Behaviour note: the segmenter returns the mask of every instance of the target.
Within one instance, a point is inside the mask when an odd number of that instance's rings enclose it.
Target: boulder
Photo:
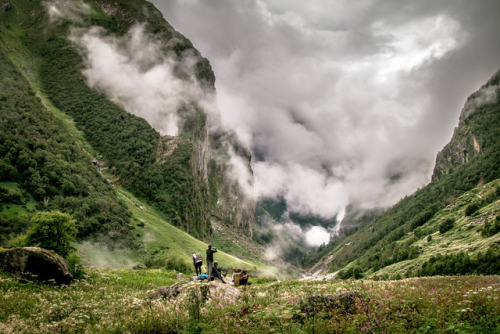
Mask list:
[[[73,278],[65,261],[62,257],[48,250],[37,247],[24,247],[5,250],[0,252],[0,268],[5,271],[26,278],[34,278],[39,281],[46,282],[53,279],[57,284],[69,284]]]

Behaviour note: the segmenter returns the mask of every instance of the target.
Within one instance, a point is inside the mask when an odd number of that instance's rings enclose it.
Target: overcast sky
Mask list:
[[[412,1],[390,0],[309,0],[152,0],[171,24],[191,41],[211,63],[216,76],[217,99],[224,125],[234,130],[252,151],[257,196],[283,196],[292,210],[332,217],[349,203],[357,203],[367,207],[391,205],[429,181],[437,152],[449,141],[467,95],[476,90],[500,68],[500,0],[428,0]]]

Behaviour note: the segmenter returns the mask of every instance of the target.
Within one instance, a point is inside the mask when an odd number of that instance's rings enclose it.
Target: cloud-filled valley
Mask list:
[[[333,217],[348,204],[353,203],[367,208],[389,206],[430,180],[435,156],[450,137],[466,97],[497,69],[500,52],[495,34],[499,27],[496,17],[499,7],[493,0],[475,4],[469,2],[429,1],[418,2],[372,1],[351,2],[318,0],[310,2],[271,0],[234,2],[230,1],[152,1],[175,28],[192,40],[194,44],[210,61],[215,71],[218,103],[225,125],[235,130],[239,136],[252,150],[257,197],[283,197],[290,210],[327,217]]]
[[[500,51],[495,34],[500,25],[495,15],[500,7],[492,0],[476,5],[461,0],[452,5],[447,1],[401,2],[376,0],[357,2],[316,0],[312,2],[269,0],[227,1],[173,0],[153,1],[172,25],[191,40],[196,48],[210,61],[216,76],[216,98],[202,89],[193,75],[194,60],[187,55],[181,65],[190,76],[181,80],[175,74],[176,60],[162,54],[154,40],[145,33],[142,26],[136,26],[123,38],[105,36],[100,29],[82,30],[74,29],[72,39],[84,52],[87,66],[84,72],[90,86],[102,91],[128,111],[144,118],[162,134],[177,135],[183,122],[178,110],[181,105],[194,101],[203,106],[214,126],[232,130],[252,153],[253,183],[241,161],[233,161],[233,170],[245,190],[257,199],[268,198],[284,199],[290,211],[330,219],[344,214],[347,204],[365,208],[387,207],[429,182],[436,154],[449,139],[466,98],[499,67]],[[318,239],[331,232],[315,231]],[[52,10],[52,14],[56,21],[62,12]],[[82,2],[80,11],[89,10]],[[73,9],[68,15],[77,17]]]

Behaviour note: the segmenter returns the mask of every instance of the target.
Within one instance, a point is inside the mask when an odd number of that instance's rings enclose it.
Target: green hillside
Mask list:
[[[162,52],[180,63],[187,54],[197,61],[194,66],[196,77],[203,89],[213,90],[214,78],[210,65],[184,36],[175,31],[163,18],[160,12],[146,1],[85,1],[90,10],[77,19],[70,16],[52,22],[47,13],[47,1],[1,0],[0,8],[0,246],[23,244],[22,235],[28,230],[30,217],[39,211],[58,210],[69,214],[77,221],[79,254],[86,265],[120,267],[165,265],[172,257],[181,259],[177,266],[189,265],[191,251],[203,253],[207,245],[198,239],[210,240],[212,236],[211,214],[215,213],[234,235],[250,232],[251,221],[233,221],[233,217],[245,217],[236,204],[221,197],[238,198],[235,187],[224,183],[224,158],[211,162],[207,177],[199,167],[199,142],[206,140],[206,116],[193,100],[183,107],[184,125],[181,137],[163,137],[144,120],[129,113],[97,91],[89,88],[82,72],[84,65],[82,54],[68,38],[72,28],[100,27],[111,36],[123,36],[134,24],[144,24],[146,32],[162,45]],[[261,271],[268,270],[258,259],[260,255],[244,252],[235,252],[240,256],[252,258],[250,263],[219,251],[219,259],[223,265]],[[229,135],[220,133],[208,139],[214,146],[222,149]],[[67,9],[77,12],[81,3],[73,2]],[[100,8],[115,8],[111,16]],[[176,74],[182,78],[184,69],[179,65]],[[220,201],[227,207],[217,206]],[[134,203],[140,203],[141,210]]]
[[[60,210],[70,213],[78,222],[79,237],[83,238],[95,234],[103,235],[110,229],[117,230],[116,238],[110,238],[131,246],[133,242],[128,226],[131,215],[124,204],[117,197],[112,187],[100,175],[92,164],[91,157],[63,122],[44,106],[43,101],[35,92],[30,84],[11,61],[2,48],[0,52],[0,105],[1,111],[0,136],[0,174],[3,192],[7,192],[10,196],[3,196],[0,217],[7,233],[2,235],[5,243],[5,235],[22,231],[27,223],[27,216],[38,210]]]
[[[500,255],[499,232],[496,228],[499,206],[498,180],[500,176],[500,94],[497,93],[496,98],[475,107],[474,112],[461,120],[451,141],[438,156],[433,180],[430,184],[404,199],[355,233],[347,237],[334,239],[322,254],[321,264],[330,271],[337,271],[345,267],[341,273],[342,277],[395,273],[402,275],[427,274],[418,267],[435,254],[455,254],[461,251],[466,252],[472,261],[486,260],[478,253],[490,247],[487,257]],[[442,236],[437,231],[446,219],[454,228]],[[500,75],[496,74],[483,88],[497,87]],[[468,207],[478,215],[471,218],[463,212]],[[498,272],[500,268],[497,263],[495,269],[477,269],[478,273],[491,271]],[[492,235],[485,238],[480,232],[487,228]],[[425,248],[430,245],[437,247],[440,251],[433,248]],[[461,273],[458,266],[455,273]],[[311,270],[319,269],[320,264]],[[481,90],[471,97],[479,95]],[[445,262],[453,260],[441,259]],[[458,239],[465,239],[457,243]],[[441,273],[437,269],[435,274]]]
[[[164,55],[179,63],[175,73],[180,79],[187,75],[182,68],[183,57],[197,60],[194,66],[196,78],[204,89],[213,90],[214,76],[208,61],[201,56],[188,40],[173,29],[163,18],[160,12],[149,3],[141,0],[116,2],[111,1],[87,2],[90,12],[78,13],[82,18],[77,20],[70,16],[51,22],[46,11],[47,2],[39,1],[29,2],[13,0],[7,1],[0,14],[1,50],[18,71],[16,75],[25,77],[31,87],[31,95],[39,96],[39,102],[64,122],[74,122],[78,130],[72,133],[74,138],[85,143],[81,146],[101,165],[112,171],[114,181],[163,212],[171,223],[183,229],[196,237],[207,240],[211,238],[210,211],[214,212],[230,221],[238,215],[237,209],[217,208],[217,200],[226,195],[221,175],[225,168],[214,162],[205,168],[211,181],[207,181],[203,171],[198,166],[202,164],[198,159],[201,142],[206,141],[206,115],[196,101],[187,101],[180,111],[184,118],[181,138],[174,141],[163,138],[146,121],[127,112],[120,106],[110,101],[101,93],[88,87],[82,71],[84,67],[81,51],[68,39],[72,28],[87,29],[91,27],[101,27],[109,36],[123,36],[134,25],[143,23],[145,31],[159,44]],[[36,201],[51,200],[58,192],[58,185],[52,183],[52,188],[46,184],[26,189]],[[106,221],[94,221],[87,225],[81,236],[103,232],[95,225],[106,225]],[[66,192],[80,191],[79,180],[64,177]],[[251,222],[238,222],[238,226],[250,231]],[[114,7],[112,15],[106,14],[101,8]],[[17,161],[8,161],[7,165],[16,167]],[[78,12],[79,5],[74,2],[73,11]],[[222,145],[212,138],[213,144]],[[78,173],[82,178],[86,178],[85,174]]]
[[[350,277],[356,274],[371,278],[394,278],[448,274],[496,274],[500,267],[500,180],[496,180],[465,193],[452,203],[436,213],[426,223],[387,245],[381,247],[379,252],[373,252],[376,247],[372,247],[372,253],[365,255],[350,264],[339,273],[340,277]]]
[[[159,267],[179,270],[185,266],[190,274],[193,271],[191,257],[193,251],[204,255],[208,245],[165,221],[165,214],[142,202],[122,187],[117,188],[119,198],[126,204],[132,214],[134,225],[133,232],[141,246],[137,251],[124,248],[111,249],[105,245],[88,241],[80,242],[77,247],[84,265],[115,268],[123,268],[142,267],[144,263],[152,267]],[[255,275],[273,275],[278,274],[275,268],[270,267],[255,259],[243,260],[220,250],[215,254],[215,258],[225,269],[245,268]],[[170,268],[168,264],[169,260],[174,262]]]
[[[224,177],[227,160],[223,151],[228,143],[237,143],[227,134],[219,133],[207,138],[206,114],[196,101],[187,101],[178,111],[184,117],[180,137],[170,138],[163,137],[144,120],[127,112],[120,106],[112,102],[103,94],[89,87],[82,71],[85,65],[82,52],[69,39],[72,29],[86,29],[99,26],[106,35],[118,37],[126,35],[131,27],[143,24],[145,33],[158,44],[163,56],[176,62],[175,75],[180,79],[189,76],[183,65],[185,56],[193,63],[194,74],[201,88],[207,91],[214,91],[214,76],[209,63],[193,46],[191,42],[172,28],[153,5],[143,0],[123,1],[99,1],[73,2],[60,8],[69,12],[55,19],[49,18],[48,9],[50,2],[40,1],[2,0],[0,15],[0,50],[2,57],[2,108],[11,114],[3,114],[1,163],[2,181],[16,182],[23,193],[24,202],[34,201],[38,210],[59,210],[70,213],[77,219],[80,239],[102,237],[108,229],[116,230],[116,224],[123,227],[116,240],[133,242],[129,231],[130,213],[95,169],[111,170],[110,179],[160,211],[168,222],[203,240],[210,240],[212,236],[210,218],[213,212],[242,233],[250,235],[253,216],[252,206],[245,208],[237,187],[227,183]],[[15,104],[28,102],[24,109],[26,119],[41,120],[36,124],[29,124],[45,134],[50,144],[44,145],[30,129],[19,129],[23,124],[16,121],[20,111]],[[22,136],[29,161],[22,161],[25,152],[8,146]],[[15,234],[24,229],[15,227],[10,234]],[[147,66],[165,61],[160,57]],[[113,199],[100,196],[106,190]],[[40,150],[51,153],[50,157],[44,157]],[[210,146],[220,150],[215,153],[210,153]],[[14,225],[2,220],[1,226]],[[5,210],[3,218],[11,218]],[[73,198],[85,198],[81,202]]]

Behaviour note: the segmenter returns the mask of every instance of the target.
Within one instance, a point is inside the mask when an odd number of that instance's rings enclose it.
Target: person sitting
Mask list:
[[[242,270],[240,279],[239,281],[240,285],[251,285],[251,282],[248,281],[248,277],[249,278],[246,270]]]
[[[237,276],[238,278],[238,285],[239,283],[239,276],[241,275],[241,269],[235,269],[232,275],[232,282],[235,282],[235,276]]]
[[[214,261],[213,268],[213,276],[219,278],[225,285],[226,283],[223,278],[222,274],[222,270],[218,265],[218,261]]]

